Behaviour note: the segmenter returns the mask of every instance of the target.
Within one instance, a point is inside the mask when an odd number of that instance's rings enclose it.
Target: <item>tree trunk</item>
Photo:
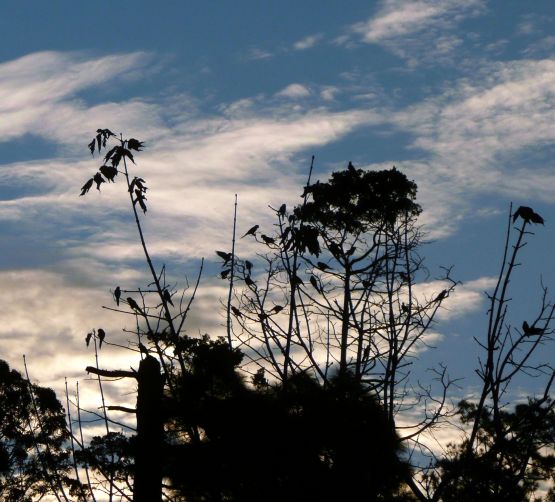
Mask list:
[[[138,373],[137,422],[137,437],[135,457],[135,470],[133,494],[133,502],[158,502],[162,500],[162,475],[161,464],[163,423],[161,412],[161,403],[163,392],[163,381],[160,372],[160,364],[154,357],[148,356],[140,363]]]

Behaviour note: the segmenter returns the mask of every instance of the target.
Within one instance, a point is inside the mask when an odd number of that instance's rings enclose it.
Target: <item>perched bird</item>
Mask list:
[[[277,314],[278,313],[282,311],[284,307],[279,305],[276,305],[270,310]]]
[[[216,254],[221,258],[225,261],[224,262],[223,266],[226,266],[233,256],[233,254],[229,252],[217,251],[216,250]]]
[[[356,246],[352,246],[346,253],[346,256],[352,256],[356,250]]]
[[[255,236],[257,231],[259,227],[259,225],[255,225],[249,229],[241,238],[242,238],[248,235],[252,235]]]
[[[114,291],[114,295],[117,306],[119,306],[119,303],[121,295],[121,290],[119,286],[117,286]]]
[[[261,237],[263,241],[267,244],[275,244],[275,239],[267,236],[263,234],[261,234]]]
[[[245,260],[245,266],[250,275],[250,271],[251,272],[253,267],[253,263],[248,260]]]
[[[532,336],[539,335],[543,334],[544,330],[544,329],[533,326],[529,326],[529,324],[525,320],[522,325],[522,327],[523,331],[526,336]]]
[[[537,224],[544,224],[544,219],[531,208],[526,206],[520,206],[513,215],[513,224],[519,216],[526,222],[529,222]]]
[[[81,189],[81,193],[80,196],[82,196],[86,194],[89,191],[93,184],[94,180],[94,178],[91,178],[85,183]]]
[[[292,276],[291,281],[292,285],[295,286],[299,286],[304,284],[304,283],[300,277],[299,278],[296,274]]]
[[[242,316],[242,314],[238,308],[234,306],[231,306],[231,309],[233,313],[236,317],[241,318]]]
[[[127,300],[128,305],[134,310],[142,314],[143,314],[142,310],[134,299],[130,297],[128,297]]]
[[[98,336],[99,340],[99,349],[100,349],[104,340],[106,335],[105,331],[101,328],[100,327],[97,331]]]
[[[320,261],[318,261],[317,264],[317,266],[320,270],[325,271],[330,268],[327,264]]]
[[[439,302],[445,299],[447,295],[448,291],[446,290],[442,290],[437,296],[434,301],[437,302]]]
[[[404,283],[408,283],[409,281],[409,276],[404,272],[399,272],[399,276],[400,280]]]
[[[245,279],[245,283],[250,287],[255,285],[254,281],[249,277],[251,276],[246,276]]]
[[[222,270],[220,274],[221,279],[226,279],[231,271],[231,269],[224,269],[226,270]]]
[[[87,348],[89,346],[92,335],[92,332],[90,332],[86,335],[85,342],[86,340],[86,344]]]
[[[278,214],[283,217],[284,215],[285,217],[286,209],[286,203],[282,204],[278,210]]]
[[[174,305],[172,301],[171,296],[168,290],[164,288],[163,293],[163,298],[165,302],[170,304],[173,308]]]
[[[410,306],[404,303],[402,303],[401,307],[401,311],[406,314],[410,313]]]
[[[314,275],[311,275],[310,280],[311,285],[317,290],[317,292],[321,293],[321,289],[317,279]]]
[[[350,170],[354,170],[355,168],[351,161],[349,161],[348,165],[348,169]]]

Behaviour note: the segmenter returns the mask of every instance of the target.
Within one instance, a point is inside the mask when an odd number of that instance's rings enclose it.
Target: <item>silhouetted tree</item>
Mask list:
[[[72,465],[67,444],[69,438],[66,428],[66,419],[64,410],[52,389],[39,386],[31,383],[18,372],[10,368],[6,362],[0,360],[0,499],[7,502],[28,502],[49,496],[62,500],[68,500],[68,496],[76,497],[72,500],[82,500],[83,491],[79,482],[71,477],[70,472]]]

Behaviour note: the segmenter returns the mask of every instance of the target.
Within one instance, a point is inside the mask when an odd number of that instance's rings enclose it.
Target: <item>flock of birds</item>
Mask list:
[[[523,220],[523,226],[529,223],[545,225],[543,217],[527,206],[519,206],[517,210],[513,213],[512,220],[514,224],[519,217]],[[536,328],[535,323],[530,326],[528,322],[524,321],[522,325],[522,331],[524,336],[542,336],[546,329],[537,327]],[[253,266],[252,262],[245,260],[244,264],[247,271],[244,281],[250,287],[256,286],[251,276]],[[227,267],[233,259],[233,253],[221,251],[216,251],[216,253],[224,262],[223,266]],[[145,315],[143,311],[136,301],[131,297],[127,297],[126,302],[132,310],[141,315]],[[98,348],[101,348],[106,336],[105,330],[99,327],[95,334],[99,341]],[[323,292],[321,284],[315,276],[311,274],[310,281],[311,285],[320,293]],[[241,238],[249,236],[257,237],[257,233],[259,229],[259,225],[253,225]],[[162,292],[162,296],[165,303],[174,306],[170,293],[166,288]],[[119,308],[122,290],[118,285],[113,293],[116,304]],[[265,244],[275,244],[275,239],[260,233],[260,237]],[[322,271],[330,270],[330,266],[323,262],[318,261],[317,266]],[[243,317],[241,312],[236,306],[231,306],[231,310],[236,317]],[[280,305],[276,305],[269,312],[276,314],[282,311],[284,307]],[[91,339],[95,335],[94,331],[87,334],[85,339],[87,347],[89,346]],[[447,291],[442,291],[438,296],[435,301],[442,301],[447,295]],[[222,279],[226,279],[231,269],[229,268],[221,272]],[[285,205],[282,205],[278,211],[281,215],[285,214]],[[401,273],[401,280],[406,283],[408,279],[405,273]],[[259,318],[267,318],[269,314],[265,314]],[[301,279],[296,276],[294,277],[302,283]],[[142,345],[141,353],[145,347]]]

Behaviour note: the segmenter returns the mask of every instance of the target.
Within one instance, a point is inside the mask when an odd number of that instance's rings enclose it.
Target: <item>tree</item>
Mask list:
[[[82,186],[81,195],[122,173],[152,281],[148,288],[114,288],[115,310],[136,316],[132,346],[143,362],[157,357],[165,390],[163,417],[165,423],[163,477],[169,482],[164,495],[175,500],[259,500],[263,489],[273,485],[276,498],[311,500],[297,474],[304,467],[324,487],[320,499],[353,498],[360,488],[367,496],[389,500],[408,499],[407,486],[418,500],[441,500],[466,496],[470,478],[485,493],[528,496],[539,478],[548,476],[551,458],[539,452],[544,445],[552,446],[548,423],[553,406],[549,393],[554,373],[549,363],[532,362],[539,346],[550,340],[549,324],[554,311],[545,294],[537,320],[523,323],[521,332],[506,326],[508,285],[529,224],[544,222],[530,207],[515,211],[513,218],[523,221],[510,257],[509,228],[498,285],[492,295],[486,342],[479,341],[487,356],[477,371],[484,385],[480,399],[459,405],[459,416],[471,429],[462,445],[453,445],[445,456],[411,469],[399,459],[400,452],[412,459],[415,451],[428,452],[421,436],[440,424],[450,423],[455,411],[448,407],[448,394],[453,382],[443,365],[432,369],[432,382],[415,382],[412,370],[443,302],[457,285],[447,268],[437,281],[437,290],[426,296],[418,292],[418,282],[428,278],[419,251],[422,235],[417,223],[416,185],[395,169],[367,173],[350,164],[325,182],[311,183],[312,165],[301,203],[290,212],[284,204],[275,210],[277,232],[265,232],[256,224],[242,236],[257,241],[267,250],[263,255],[240,258],[235,249],[235,216],[231,250],[216,251],[222,262],[221,279],[229,281],[226,340],[191,339],[183,328],[199,285],[202,268],[192,290],[181,290],[167,281],[165,266],[155,268],[143,235],[141,220],[147,212],[145,179],[131,175],[127,164],[144,145],[136,139],[117,138],[109,129],[100,129],[90,145],[91,153],[105,149],[104,166]],[[105,477],[111,499],[115,492],[131,501],[128,488],[139,456],[137,438],[123,439],[110,431],[106,410],[138,411],[103,405],[107,434],[85,451],[94,457],[87,462]],[[543,400],[531,399],[527,407],[508,414],[502,400],[515,376],[530,371],[547,378]],[[527,433],[536,416],[534,410],[541,414],[544,427],[536,437]],[[87,368],[100,376],[136,376],[98,367]],[[497,482],[483,485],[478,468],[487,468]],[[407,424],[407,409],[421,412],[417,419]],[[238,463],[233,458],[242,447],[247,453]],[[246,385],[242,376],[251,374],[254,387]],[[332,417],[331,424],[321,428],[322,416]],[[99,331],[93,338],[110,344]],[[273,466],[269,473],[260,467],[266,464]],[[109,140],[117,144],[108,150]]]
[[[71,454],[67,447],[68,435],[64,409],[51,389],[32,384],[17,371],[10,368],[5,361],[0,360],[0,498],[7,502],[29,502],[49,495],[56,496],[58,500],[67,500],[68,494],[82,500],[83,489],[80,483],[71,477],[70,472],[73,465],[70,460]]]

